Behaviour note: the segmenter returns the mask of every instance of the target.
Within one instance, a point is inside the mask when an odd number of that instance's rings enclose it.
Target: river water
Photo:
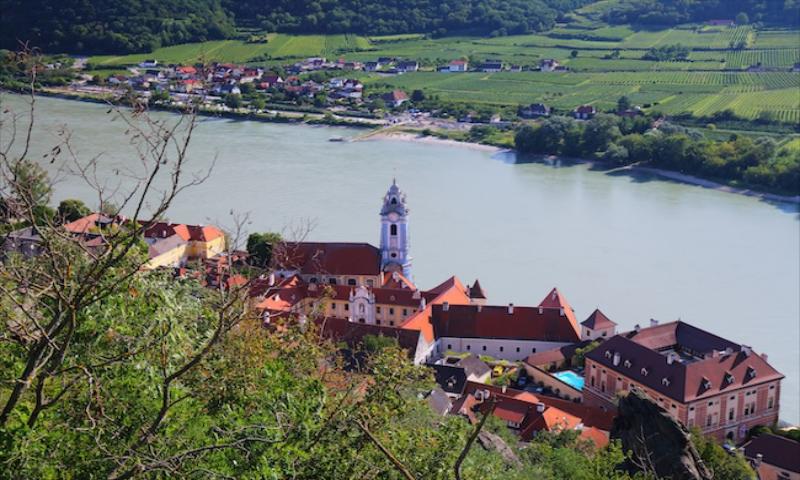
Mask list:
[[[770,362],[786,375],[782,393],[781,418],[796,424],[800,418],[800,354],[800,225],[797,207],[665,181],[645,174],[610,175],[581,164],[516,163],[513,154],[395,140],[332,143],[330,137],[359,135],[360,130],[204,119],[195,133],[191,151],[191,169],[200,170],[216,162],[211,179],[181,195],[167,216],[174,221],[232,226],[230,211],[250,214],[249,231],[282,230],[314,220],[309,240],[378,242],[381,198],[394,177],[409,198],[414,279],[423,288],[430,288],[454,273],[466,283],[479,278],[493,304],[536,305],[554,285],[563,292],[582,320],[597,306],[625,330],[654,318],[663,322],[680,319],[768,354]],[[100,105],[45,98],[38,100],[37,155],[52,147],[59,126],[68,125],[79,156],[102,154],[99,176],[113,178],[111,171],[134,162],[135,156],[122,135],[123,127]],[[56,185],[54,201],[73,196],[95,204],[86,186],[68,177]],[[20,97],[5,96],[4,103],[18,109],[23,105]]]

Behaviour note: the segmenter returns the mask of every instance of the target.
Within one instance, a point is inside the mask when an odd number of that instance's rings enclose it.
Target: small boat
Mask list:
[[[328,141],[333,142],[343,142],[346,140],[342,137],[332,137],[328,139],[330,140]]]

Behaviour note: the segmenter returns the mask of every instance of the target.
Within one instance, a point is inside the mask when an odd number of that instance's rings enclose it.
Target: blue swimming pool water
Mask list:
[[[557,372],[552,375],[578,390],[582,390],[584,383],[584,378],[576,373],[567,369],[566,371]]]

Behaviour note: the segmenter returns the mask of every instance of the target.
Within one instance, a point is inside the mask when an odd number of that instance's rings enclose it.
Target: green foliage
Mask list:
[[[752,480],[756,478],[755,472],[750,467],[744,456],[737,452],[733,454],[727,452],[713,439],[704,436],[697,428],[692,430],[692,442],[697,450],[706,466],[713,472],[715,478],[730,480]]]
[[[585,364],[585,358],[586,354],[598,347],[602,343],[598,340],[595,340],[587,345],[576,349],[571,362],[573,367],[578,367],[582,368]]]
[[[251,233],[248,237],[246,247],[248,253],[250,257],[250,263],[255,266],[264,267],[269,266],[272,258],[273,247],[282,240],[281,235],[273,232],[264,232],[262,233]]]
[[[397,346],[397,341],[393,338],[381,335],[365,335],[362,340],[365,351],[371,354],[378,353],[388,347]]]
[[[11,166],[11,173],[13,176],[13,191],[10,192],[14,202],[18,208],[25,210],[37,207],[45,207],[49,201],[52,193],[52,190],[48,174],[40,164],[27,160],[17,162]]]
[[[65,223],[75,221],[90,214],[91,210],[87,207],[83,201],[75,199],[66,199],[61,201],[58,207],[57,212],[58,217]]]
[[[664,121],[658,130],[649,130],[643,135],[646,119],[622,119],[609,115],[599,114],[590,121],[579,123],[565,117],[552,117],[543,121],[539,127],[525,126],[516,133],[515,142],[517,150],[524,154],[556,154],[589,157],[596,155],[614,165],[623,165],[638,162],[647,162],[656,167],[709,178],[732,182],[743,182],[749,185],[792,194],[800,194],[800,148],[778,148],[774,141],[764,138],[753,140],[748,137],[737,137],[724,141],[713,141],[705,139],[698,132]]]
[[[226,106],[232,109],[237,109],[243,107],[242,96],[239,94],[229,94],[224,97],[224,102]]]
[[[678,61],[685,60],[689,57],[690,49],[679,44],[674,45],[666,45],[649,49],[642,57],[644,60],[659,61]]]
[[[604,19],[612,23],[634,23],[652,25],[673,25],[681,23],[700,22],[712,19],[731,19],[731,12],[742,12],[736,16],[737,23],[748,23],[751,19],[762,22],[770,22],[784,24],[797,24],[800,20],[796,14],[798,5],[794,0],[784,1],[758,0],[730,0],[723,2],[700,0],[620,0],[604,13]]]

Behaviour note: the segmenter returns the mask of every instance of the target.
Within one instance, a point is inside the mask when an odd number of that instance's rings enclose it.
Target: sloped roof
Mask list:
[[[427,364],[433,370],[436,383],[447,392],[455,394],[462,394],[467,380],[467,376],[465,368],[453,365]]]
[[[473,299],[486,299],[487,297],[483,289],[480,284],[477,278],[474,283],[469,288],[469,297]]]
[[[603,329],[613,327],[617,325],[616,323],[611,320],[597,308],[588,318],[581,323],[581,325],[594,330],[599,329]]]
[[[327,337],[335,341],[343,341],[353,347],[360,345],[363,341],[363,338],[368,335],[383,336],[396,339],[400,347],[408,351],[411,358],[416,352],[420,334],[419,330],[411,330],[392,327],[367,324],[355,323],[343,318],[333,317],[329,317],[322,320],[323,326],[322,334]]]
[[[176,234],[188,242],[191,238],[187,224],[172,224],[164,222],[149,222],[141,221],[140,223],[145,226],[144,235],[145,238],[166,238]]]
[[[744,347],[683,322],[677,321],[614,336],[587,354],[588,358],[612,370],[622,373],[633,381],[681,402],[686,402],[714,395],[746,386],[750,386],[781,379],[783,375],[769,365],[763,357]],[[678,354],[672,364],[667,362],[670,351]],[[619,354],[619,365],[614,365],[614,354]],[[706,381],[711,385],[708,389]]]
[[[469,303],[469,299],[466,293],[463,285],[457,277],[453,276],[432,289],[425,292],[423,294],[427,300],[426,308],[409,317],[405,323],[400,326],[404,328],[416,329],[421,331],[427,343],[432,343],[435,339],[434,329],[432,321],[432,311],[433,305],[442,303],[446,301],[451,304],[461,303],[465,304]]]
[[[303,274],[352,275],[380,275],[381,258],[379,249],[367,243],[321,242],[312,242],[290,243],[284,242],[277,246],[276,252],[273,256],[278,268],[289,270],[298,270]]]
[[[157,241],[148,247],[148,254],[151,259],[166,253],[187,243],[181,236],[174,234],[166,238]]]
[[[432,307],[432,322],[436,338],[446,337],[467,338],[484,338],[530,340],[561,342],[576,342],[580,340],[579,335],[567,316],[562,314],[557,308],[514,307],[513,312],[509,314],[509,307],[501,306],[450,305],[446,312],[441,304]]]
[[[744,445],[744,454],[748,459],[755,460],[758,454],[762,455],[762,462],[777,467],[781,469],[800,474],[800,442],[795,441],[784,437],[772,434],[762,434]]]
[[[540,302],[539,307],[548,308],[563,309],[565,314],[572,324],[576,332],[579,332],[578,323],[574,314],[574,310],[567,301],[563,294],[556,288],[553,288],[544,299]]]

